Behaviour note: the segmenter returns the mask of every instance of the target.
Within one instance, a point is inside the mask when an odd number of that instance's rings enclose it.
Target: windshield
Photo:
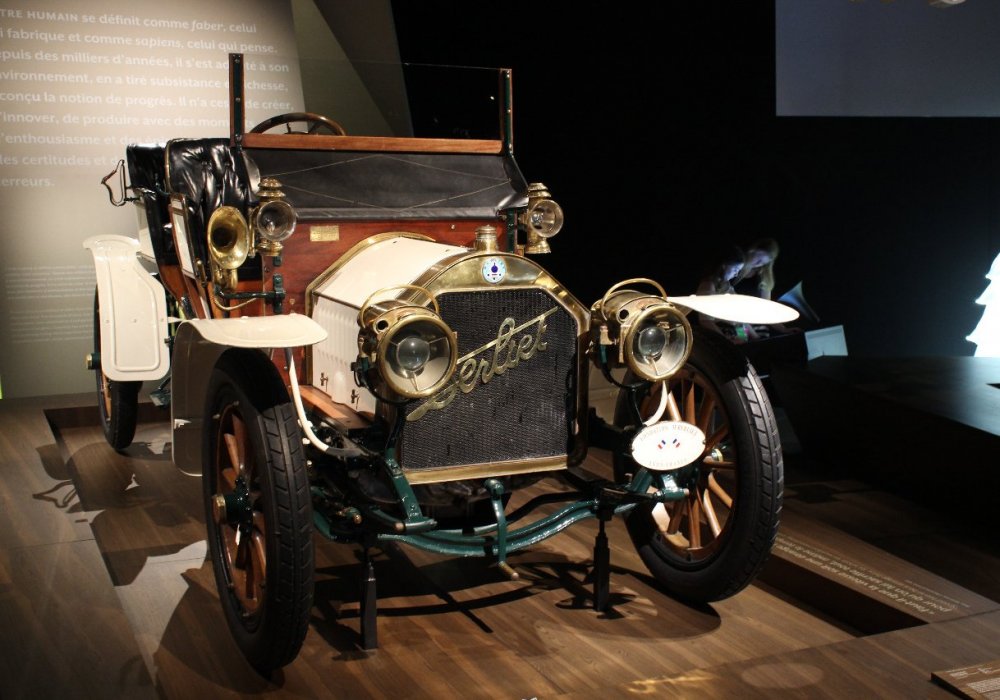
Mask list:
[[[278,114],[304,111],[324,116],[338,123],[348,135],[431,138],[500,140],[502,136],[503,75],[500,69],[433,65],[285,57],[247,53],[244,58],[244,80],[247,111],[246,126],[248,131],[257,124]]]

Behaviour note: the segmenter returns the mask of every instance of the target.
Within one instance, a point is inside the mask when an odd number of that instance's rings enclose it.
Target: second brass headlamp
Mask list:
[[[595,344],[611,367],[626,367],[639,377],[648,381],[660,381],[673,375],[684,365],[691,351],[692,335],[691,327],[684,313],[668,301],[662,287],[653,280],[638,278],[623,281],[611,287],[601,300],[593,304],[591,326]],[[624,287],[641,282],[654,287],[661,293],[656,295]]]

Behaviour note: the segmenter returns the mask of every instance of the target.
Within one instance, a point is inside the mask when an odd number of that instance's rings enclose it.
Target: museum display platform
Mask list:
[[[603,615],[591,610],[590,572],[596,523],[581,524],[510,559],[522,580],[510,582],[484,560],[447,558],[404,547],[387,546],[377,556],[380,648],[374,652],[359,651],[358,549],[317,539],[317,586],[310,630],[299,658],[268,682],[246,665],[226,628],[206,553],[199,479],[180,474],[171,464],[168,415],[145,404],[135,443],[120,455],[104,443],[91,395],[0,401],[0,696],[6,700],[57,696],[97,698],[380,697],[603,698],[633,695],[694,698],[855,697],[955,697],[930,679],[933,672],[1000,660],[1000,548],[994,527],[982,527],[963,509],[923,506],[863,477],[834,453],[806,451],[787,455],[785,516],[772,558],[757,583],[731,599],[709,605],[687,605],[666,595],[646,573],[618,520],[608,528],[612,548],[611,609]],[[939,488],[968,493],[982,488],[962,455],[938,463]],[[610,469],[606,456],[595,450],[584,466],[598,474]],[[898,457],[899,440],[885,432],[879,454]]]
[[[806,364],[776,364],[770,377],[778,402],[785,410],[806,453],[837,461],[853,474],[896,493],[905,494],[938,509],[945,505],[995,528],[995,511],[1000,485],[1000,358],[971,357],[891,358],[829,357],[820,357]]]

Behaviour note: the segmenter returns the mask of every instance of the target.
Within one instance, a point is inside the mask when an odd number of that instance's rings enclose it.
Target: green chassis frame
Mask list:
[[[361,604],[361,648],[377,649],[375,570],[369,549],[382,542],[401,542],[433,553],[465,557],[495,557],[499,569],[514,581],[520,577],[507,562],[507,554],[533,545],[557,534],[576,523],[589,518],[597,518],[600,524],[594,551],[594,608],[600,612],[606,609],[609,597],[610,555],[604,524],[615,515],[628,513],[641,503],[666,503],[684,499],[689,492],[679,484],[698,479],[699,462],[668,473],[653,472],[639,466],[629,483],[618,484],[597,478],[589,478],[570,469],[556,473],[577,489],[538,495],[507,516],[503,500],[506,489],[500,479],[488,478],[483,482],[490,494],[494,522],[470,529],[438,529],[436,521],[424,515],[410,484],[394,457],[394,449],[389,446],[380,462],[387,471],[400,508],[405,515],[402,519],[388,513],[374,503],[360,503],[341,509],[322,507],[329,494],[320,486],[313,486],[315,529],[329,540],[345,543],[361,542],[364,552]],[[627,456],[633,431],[612,427],[592,413],[589,418],[591,445],[609,448],[616,454]],[[544,504],[573,501],[552,513],[515,529],[510,526],[524,519]],[[637,386],[624,386],[634,407]]]

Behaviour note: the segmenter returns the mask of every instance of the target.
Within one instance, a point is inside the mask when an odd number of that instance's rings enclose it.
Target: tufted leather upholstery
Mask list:
[[[164,146],[160,144],[128,145],[126,152],[126,159],[129,175],[129,181],[136,196],[140,197],[145,208],[153,250],[157,260],[169,264],[177,264],[177,260],[169,217],[169,196],[166,189],[164,159]]]
[[[207,223],[213,211],[220,206],[226,205],[238,208],[246,215],[249,209],[251,196],[245,166],[240,156],[230,147],[228,139],[217,138],[213,139],[174,139],[167,143],[165,156],[167,185],[168,191],[173,194],[184,194],[188,212],[190,232],[196,255],[203,260],[207,260],[207,249],[205,236]]]

